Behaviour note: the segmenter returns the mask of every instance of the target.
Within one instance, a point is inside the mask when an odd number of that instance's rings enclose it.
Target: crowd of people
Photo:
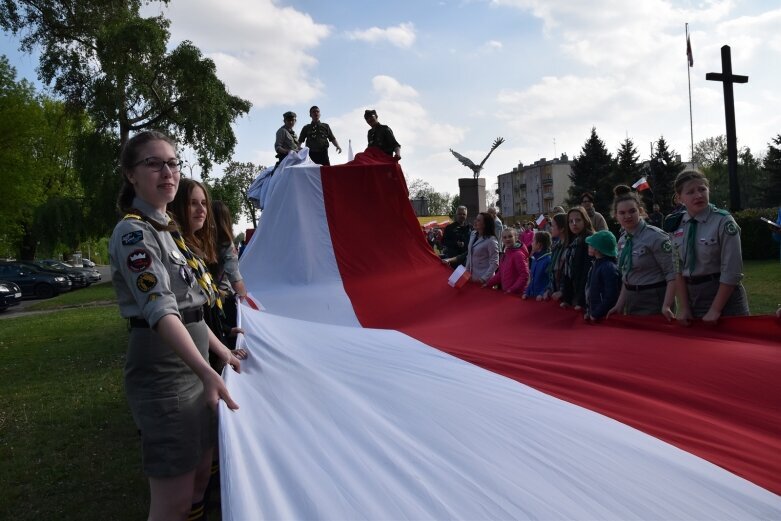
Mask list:
[[[472,282],[530,299],[557,301],[562,308],[571,308],[582,313],[585,319],[597,322],[614,314],[657,315],[687,325],[695,318],[714,326],[722,316],[749,315],[748,303],[742,282],[743,268],[739,227],[730,213],[709,203],[709,180],[698,170],[686,170],[677,176],[674,186],[679,207],[665,218],[656,204],[648,214],[638,193],[624,185],[615,186],[611,214],[621,227],[618,237],[608,229],[606,218],[593,207],[594,195],[588,192],[581,194],[580,204],[566,211],[561,207],[554,208],[554,214],[538,223],[531,221],[502,229],[500,243],[494,236],[494,221],[501,223],[495,214],[479,213],[472,228],[467,221],[467,208],[457,208],[454,222],[445,227],[441,241],[441,261],[452,267],[465,265]]]
[[[237,300],[248,295],[238,268],[238,253],[234,245],[230,211],[224,203],[211,200],[207,188],[197,181],[181,178],[176,143],[162,132],[144,131],[129,139],[121,153],[122,186],[117,205],[123,215],[110,238],[111,274],[122,317],[129,319],[130,333],[125,370],[125,388],[132,415],[141,435],[143,467],[151,485],[150,519],[203,519],[209,482],[215,483],[216,406],[219,399],[231,410],[238,409],[219,373],[227,364],[238,373],[248,352],[235,348]],[[612,214],[622,228],[619,239],[608,230],[604,217],[593,208],[593,195],[584,193],[580,205],[566,211],[559,207],[542,228],[533,222],[505,227],[495,211],[478,213],[471,227],[465,207],[460,206],[442,235],[442,262],[452,267],[464,264],[473,283],[527,299],[557,301],[562,308],[579,309],[587,320],[598,321],[617,313],[640,315],[659,314],[687,325],[694,318],[714,325],[721,316],[748,315],[749,309],[742,281],[740,230],[731,214],[710,204],[708,179],[698,171],[686,170],[677,177],[674,188],[683,210],[661,222],[672,229],[669,233],[649,222],[658,209],[645,219],[642,200],[628,186],[615,187]],[[371,142],[399,158],[399,148],[391,134],[377,127],[376,112],[367,111]],[[330,139],[327,127],[304,130],[301,135]],[[285,125],[286,133],[277,151],[287,153],[293,125]],[[320,116],[313,106],[313,124]]]
[[[143,467],[151,485],[149,520],[204,519],[208,486],[218,482],[215,454],[217,428],[216,409],[218,400],[223,400],[229,409],[238,409],[219,373],[226,364],[238,372],[248,352],[234,348],[236,335],[243,332],[236,327],[236,299],[246,296],[234,246],[230,212],[222,202],[211,201],[206,186],[193,180],[181,179],[175,141],[160,132],[146,131],[131,137],[122,150],[120,159],[123,183],[117,205],[124,217],[116,226],[110,240],[111,273],[122,317],[129,319],[130,337],[125,369],[125,389],[131,412],[141,437]]]

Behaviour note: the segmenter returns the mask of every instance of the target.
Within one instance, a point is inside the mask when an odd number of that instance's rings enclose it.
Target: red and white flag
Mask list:
[[[687,35],[687,43],[686,52],[688,60],[688,63],[689,67],[693,67],[693,55],[689,35]]]
[[[536,220],[535,222],[538,229],[542,229],[545,225],[547,221],[547,220],[544,214],[540,214]]]
[[[637,190],[638,191],[642,191],[650,189],[650,186],[645,176],[643,177],[642,177],[632,185],[632,188]]]
[[[398,163],[381,152],[358,154],[351,165],[322,168],[308,160],[276,173],[256,238],[248,244],[239,264],[246,286],[267,311],[241,306],[242,343],[250,353],[239,374],[226,370],[227,389],[242,408],[230,412],[221,401],[219,418],[223,519],[781,519],[781,354],[778,341],[781,326],[773,316],[727,317],[714,329],[697,324],[685,329],[658,317],[614,316],[597,326],[584,324],[581,314],[553,303],[519,299],[469,283],[458,292],[443,283],[450,272],[425,242],[408,198],[405,179]],[[290,235],[291,228],[308,232]]]

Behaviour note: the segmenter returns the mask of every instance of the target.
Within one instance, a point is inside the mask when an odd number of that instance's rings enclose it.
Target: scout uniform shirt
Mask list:
[[[641,218],[633,234],[626,233],[622,234],[618,242],[618,259],[624,260],[623,249],[631,242],[631,259],[620,263],[623,281],[630,286],[645,286],[675,280],[675,271],[673,265],[671,242],[667,234],[662,230],[648,224]]]
[[[208,301],[200,289],[195,276],[169,232],[156,230],[150,223],[134,218],[125,218],[117,224],[109,242],[109,252],[111,256],[111,277],[118,299],[120,314],[123,318],[137,317],[146,320],[152,328],[166,314],[175,314],[181,318],[180,310],[199,308]],[[156,210],[136,196],[132,206],[162,225],[170,223],[169,216]]]
[[[711,205],[694,217],[685,213],[679,226],[671,235],[673,250],[673,260],[676,271],[688,279],[695,279],[711,275],[721,283],[731,285],[738,285],[743,278],[742,267],[742,254],[739,228],[734,219],[728,212]],[[691,247],[688,240],[693,221],[696,221],[696,232]],[[694,265],[692,270],[691,263],[692,249],[694,254]]]

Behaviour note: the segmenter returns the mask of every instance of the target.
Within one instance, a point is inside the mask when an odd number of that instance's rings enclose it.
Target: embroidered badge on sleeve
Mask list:
[[[127,265],[130,270],[136,272],[142,272],[150,267],[152,262],[149,254],[147,250],[139,248],[130,253],[127,259]]]
[[[140,230],[137,230],[124,234],[121,238],[122,245],[131,245],[135,244],[139,242],[143,239],[143,232]]]
[[[156,286],[158,281],[157,277],[153,274],[148,272],[144,272],[139,275],[136,281],[137,286],[139,290],[146,293],[152,289]]]

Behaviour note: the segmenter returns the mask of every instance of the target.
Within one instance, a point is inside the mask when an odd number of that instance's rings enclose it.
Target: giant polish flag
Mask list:
[[[242,408],[233,413],[220,406],[220,435],[223,519],[230,520],[281,519],[781,519],[781,326],[771,316],[724,319],[718,328],[683,328],[656,317],[617,317],[597,325],[587,325],[575,311],[561,310],[553,303],[525,301],[471,284],[457,291],[446,283],[450,272],[429,249],[410,205],[401,167],[371,148],[344,166],[318,167],[302,155],[288,157],[272,178],[259,228],[241,258],[241,272],[261,312],[242,305],[241,321],[250,355],[241,374],[225,372],[229,390]]]

